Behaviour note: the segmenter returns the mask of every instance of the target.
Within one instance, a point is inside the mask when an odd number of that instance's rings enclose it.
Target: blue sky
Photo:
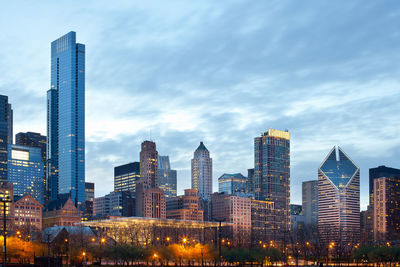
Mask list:
[[[240,172],[246,175],[247,169],[253,167],[253,139],[269,128],[288,129],[291,133],[291,197],[293,203],[301,203],[301,181],[317,179],[317,168],[334,145],[339,145],[361,167],[361,207],[366,208],[368,196],[368,168],[383,165],[400,168],[400,115],[400,1],[344,1],[124,1],[87,1],[83,4],[79,1],[20,1],[2,5],[0,45],[0,93],[8,95],[14,109],[14,132],[31,131],[46,132],[46,92],[50,84],[50,42],[71,30],[76,31],[78,41],[86,45],[86,180],[96,182],[96,195],[100,196],[113,190],[113,166],[139,160],[140,142],[150,138],[156,141],[159,155],[170,155],[172,167],[178,170],[178,193],[190,186],[190,160],[200,141],[204,141],[213,159],[214,190],[217,190],[217,178],[224,173]]]

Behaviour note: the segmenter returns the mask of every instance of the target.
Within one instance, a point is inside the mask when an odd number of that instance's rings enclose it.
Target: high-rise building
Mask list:
[[[370,203],[369,203],[372,210],[374,209],[373,204],[374,206],[374,198],[373,200],[374,192],[374,181],[375,179],[384,177],[389,178],[400,178],[400,169],[393,168],[384,166],[380,166],[378,167],[369,169],[369,191]]]
[[[120,191],[116,192],[114,191],[102,197],[94,198],[94,213],[96,217],[109,216],[128,217],[135,216],[135,197],[131,191]]]
[[[145,141],[141,144],[140,161],[140,176],[144,183],[144,188],[158,188],[158,153],[156,149],[156,144],[151,141]]]
[[[246,177],[239,173],[235,173],[237,174],[224,174],[220,177],[218,179],[219,193],[222,193],[234,195],[239,195],[244,196],[246,192]]]
[[[57,199],[59,194],[70,194],[73,202],[82,210],[85,197],[85,45],[76,42],[76,32],[70,32],[51,43],[51,87],[47,94],[47,150],[48,164],[47,168],[48,184],[48,190],[51,200]]]
[[[302,208],[303,214],[305,218],[305,224],[308,225],[312,225],[316,226],[318,222],[318,180],[313,180],[309,181],[306,181],[302,183]]]
[[[209,151],[201,141],[199,146],[194,153],[194,157],[191,162],[191,177],[192,189],[196,189],[198,192],[200,197],[208,201],[212,192],[212,157],[211,159]]]
[[[85,203],[84,207],[83,218],[87,219],[92,217],[93,215],[93,206],[95,194],[95,187],[94,183],[86,182],[85,183]]]
[[[14,196],[18,196],[21,197],[28,193],[31,196],[37,201],[43,205],[44,201],[45,184],[43,164],[40,148],[34,147],[14,145],[9,145],[8,150],[8,181],[14,185]]]
[[[333,241],[342,244],[358,242],[360,234],[360,173],[359,168],[344,152],[339,146],[337,150],[334,146],[318,169],[318,224],[323,240],[329,242]]]
[[[13,118],[13,112],[11,108],[11,104],[8,103],[8,96],[0,95],[0,180],[6,181],[8,176],[7,166],[8,156],[8,144],[12,144]]]
[[[374,235],[374,241],[379,242],[385,242],[389,241],[400,240],[400,177],[382,177],[374,179],[374,193],[373,197],[374,201],[374,217],[373,221]]]
[[[282,223],[278,221],[279,217],[277,212],[274,206],[274,202],[270,201],[266,201],[251,199],[251,232],[253,245],[264,244],[274,244],[280,242],[284,239],[284,232],[280,228]]]
[[[272,236],[285,238],[285,234],[289,232],[290,216],[290,132],[281,130],[270,129],[255,140],[254,157],[255,162],[254,175],[254,192],[256,200],[271,202],[274,204],[269,206],[274,208],[273,214],[274,214],[277,226],[271,230],[278,232]]]
[[[171,168],[170,163],[169,156],[159,156],[158,159],[158,178],[159,188],[163,190],[165,195],[165,198],[167,199],[178,196],[177,195],[177,171],[172,169]]]
[[[302,205],[295,204],[291,204],[290,206],[290,210],[291,228],[292,232],[295,233],[298,231],[300,231],[304,230],[305,222],[305,217],[303,213]],[[298,238],[297,234],[294,234],[294,238],[295,238],[297,242],[297,239]]]
[[[163,190],[158,188],[145,188],[145,181],[139,181],[136,188],[136,216],[140,217],[159,218],[166,218],[166,201]]]
[[[127,164],[121,165],[114,168],[114,191],[116,192],[123,191],[127,191],[136,192],[136,184],[137,182],[140,178],[140,163],[138,162],[133,162]]]
[[[366,210],[360,212],[360,240],[362,244],[365,244],[373,242],[374,238],[374,226],[373,228],[374,222],[374,212],[371,207],[372,206],[368,205]]]
[[[246,193],[254,195],[254,168],[250,168],[252,169],[248,169],[248,174],[246,184]]]
[[[48,195],[46,191],[47,186],[46,175],[46,166],[47,160],[46,155],[47,137],[40,134],[41,133],[29,132],[25,132],[27,133],[19,132],[21,133],[16,134],[15,139],[16,145],[32,147],[40,148],[43,165],[44,172],[43,172],[45,184],[45,194],[44,198],[46,203],[47,194]]]
[[[198,191],[194,189],[184,189],[184,195],[170,198],[166,202],[166,214],[167,218],[171,219],[188,220],[203,221],[203,210],[200,210]]]

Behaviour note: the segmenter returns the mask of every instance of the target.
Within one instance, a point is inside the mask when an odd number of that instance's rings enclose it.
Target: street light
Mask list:
[[[7,211],[6,203],[10,203],[12,202],[9,195],[4,197],[0,197],[0,202],[4,203],[3,204],[3,238],[4,242],[3,247],[4,258],[3,261],[3,265],[6,267],[7,263],[7,259],[6,252],[7,254],[6,243],[7,230],[6,227],[6,209]]]
[[[86,252],[84,251],[82,252],[82,256],[83,266],[87,265],[86,264]]]

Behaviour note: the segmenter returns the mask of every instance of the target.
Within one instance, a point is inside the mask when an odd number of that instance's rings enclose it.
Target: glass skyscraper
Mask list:
[[[344,152],[339,146],[337,150],[334,146],[318,169],[318,227],[320,230],[322,238],[327,242],[336,242],[340,245],[351,244],[359,241],[360,231],[360,173],[359,168]]]
[[[0,180],[7,180],[8,174],[7,170],[8,152],[8,144],[12,144],[12,139],[13,135],[12,131],[13,127],[13,113],[11,108],[11,104],[8,103],[8,96],[0,95]]]
[[[129,191],[136,192],[136,184],[137,182],[140,178],[140,162],[134,162],[130,163],[114,167],[114,190],[115,192],[124,191]]]
[[[191,166],[192,189],[196,189],[198,192],[200,197],[205,200],[209,200],[212,192],[212,157],[211,159],[209,151],[201,141],[199,147],[195,150],[194,154],[194,158],[192,159]]]
[[[219,193],[231,194],[232,195],[244,196],[246,192],[246,177],[244,177],[241,173],[237,173],[235,174],[223,174],[220,178],[219,176],[218,181]]]
[[[22,197],[23,195],[28,194],[41,204],[44,204],[44,194],[45,188],[44,171],[40,148],[16,145],[8,145],[8,152],[9,157],[8,162],[8,181],[14,185],[14,196]]]
[[[47,148],[48,164],[47,168],[48,182],[48,190],[50,194],[51,200],[57,199],[58,195],[68,193],[75,204],[82,210],[82,205],[85,199],[85,46],[76,42],[76,32],[70,32],[51,43],[51,88],[47,93],[47,130],[48,139]]]
[[[164,194],[167,199],[172,197],[176,197],[177,195],[177,171],[172,169],[171,168],[170,163],[169,156],[159,156],[158,159],[158,180],[159,188],[163,190],[164,190]]]

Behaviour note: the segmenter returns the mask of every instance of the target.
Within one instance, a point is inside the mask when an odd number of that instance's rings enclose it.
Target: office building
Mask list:
[[[184,195],[170,198],[166,200],[166,218],[171,219],[186,220],[203,221],[203,210],[200,210],[199,198],[197,190],[193,189],[184,189]]]
[[[378,167],[369,169],[369,191],[370,203],[371,209],[374,209],[373,204],[374,206],[374,198],[373,200],[374,192],[374,181],[375,179],[384,177],[389,178],[400,178],[400,169],[393,168],[384,166],[380,166]]]
[[[192,189],[196,189],[198,192],[200,197],[208,201],[212,192],[212,158],[210,158],[210,154],[208,150],[201,141],[199,147],[195,150],[193,158],[191,162],[191,177]]]
[[[318,227],[320,231],[322,239],[328,242],[333,242],[343,244],[358,242],[360,235],[360,172],[359,168],[344,152],[339,146],[337,150],[334,146],[318,169]]]
[[[170,163],[169,156],[159,156],[158,159],[158,182],[159,186],[158,187],[164,191],[165,198],[167,199],[178,196],[177,195],[177,171],[172,169],[171,168]]]
[[[223,221],[227,223],[232,223],[232,231],[233,241],[237,243],[231,245],[243,246],[247,246],[250,242],[251,224],[251,199],[244,197],[237,196],[229,194],[221,193],[213,193],[211,196],[211,217],[213,221]]]
[[[120,191],[116,192],[114,191],[102,197],[94,198],[94,213],[96,217],[112,216],[115,217],[130,217],[136,215],[135,208],[135,199],[134,194],[130,191]]]
[[[360,240],[361,244],[367,244],[373,242],[374,238],[374,226],[373,228],[374,222],[374,212],[372,208],[368,205],[366,210],[360,212]]]
[[[93,217],[93,205],[95,193],[95,187],[94,183],[85,182],[85,205],[83,214],[83,218],[86,219]]]
[[[23,195],[25,196],[15,198],[14,206],[14,221],[16,229],[20,231],[22,235],[27,236],[35,232],[40,232],[42,228],[42,213],[43,205],[41,204],[29,195]]]
[[[300,233],[300,231],[303,231],[305,226],[305,217],[303,213],[302,206],[303,205],[291,204],[290,207],[291,230],[293,234],[297,232]],[[292,236],[297,240],[298,237],[296,233]]]
[[[238,173],[234,174],[224,174],[220,177],[218,179],[219,193],[223,193],[233,195],[245,196],[246,192],[246,183],[247,179],[242,174]]]
[[[254,171],[254,189],[255,199],[261,201],[265,201],[274,203],[269,206],[274,208],[273,214],[276,216],[276,227],[271,230],[280,232],[275,234],[275,237],[284,237],[281,233],[286,233],[289,231],[290,213],[290,135],[288,131],[283,131],[272,129],[269,130],[254,140],[255,144],[254,153],[255,166]]]
[[[11,104],[8,103],[8,96],[0,95],[0,180],[6,181],[8,176],[7,164],[8,160],[8,144],[12,144],[13,130],[13,112],[11,108]]]
[[[373,193],[374,205],[374,215],[373,219],[374,237],[374,241],[377,242],[400,241],[400,177],[397,178],[393,177],[382,177],[373,179],[374,185]]]
[[[166,218],[166,201],[163,190],[158,188],[146,188],[146,181],[139,181],[136,188],[136,216],[140,217],[159,218]]]
[[[9,145],[8,150],[8,181],[14,185],[14,196],[22,197],[26,194],[28,194],[41,204],[43,205],[44,201],[45,184],[44,173],[44,165],[42,160],[40,148],[34,147],[14,145]]]
[[[151,141],[145,141],[141,144],[140,161],[140,176],[144,183],[145,188],[158,188],[158,153],[156,149],[156,144]]]
[[[266,201],[251,199],[251,227],[252,231],[251,233],[252,237],[251,238],[253,245],[260,245],[264,244],[273,245],[280,243],[284,241],[286,232],[280,227],[282,223],[277,220],[280,218],[280,214],[276,210],[274,206],[275,203],[272,201]]]
[[[248,169],[248,174],[246,184],[246,193],[249,194],[254,195],[254,168],[250,168],[252,169]]]
[[[114,168],[114,191],[116,192],[123,191],[127,191],[136,192],[136,184],[137,182],[140,178],[140,163],[138,162],[133,162],[127,164],[121,165]]]
[[[306,181],[302,183],[302,211],[305,218],[304,217],[306,226],[307,225],[311,225],[316,226],[318,222],[318,180],[312,180],[310,181]]]
[[[48,190],[51,200],[56,200],[59,194],[70,194],[73,202],[77,205],[79,210],[83,210],[83,206],[85,198],[85,46],[76,42],[76,32],[70,32],[51,43],[51,87],[47,94],[47,150],[48,164],[47,169],[48,185]]]

